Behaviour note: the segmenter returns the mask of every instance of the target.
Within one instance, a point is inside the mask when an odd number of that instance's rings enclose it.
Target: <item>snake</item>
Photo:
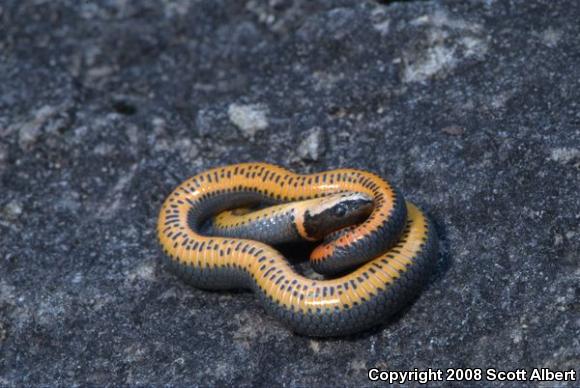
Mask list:
[[[161,206],[157,224],[157,234],[167,265],[182,278],[195,287],[208,290],[249,289],[254,292],[265,310],[297,334],[314,337],[333,337],[357,334],[382,324],[416,297],[427,281],[435,265],[438,249],[437,235],[428,217],[383,178],[369,171],[344,168],[309,174],[298,174],[276,165],[255,162],[211,168],[186,180],[174,189]],[[310,254],[309,262],[314,270],[323,275],[318,278],[301,273],[275,246],[291,241],[309,241],[317,244]]]

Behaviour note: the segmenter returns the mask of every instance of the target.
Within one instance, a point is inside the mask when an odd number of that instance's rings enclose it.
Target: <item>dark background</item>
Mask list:
[[[409,1],[165,1],[0,1],[0,385],[25,384],[136,383],[270,385],[364,385],[368,367],[395,369],[465,367],[578,369],[580,358],[579,178],[580,167],[580,2],[547,0]],[[315,340],[295,336],[266,314],[251,293],[205,292],[187,286],[161,264],[154,223],[162,201],[181,180],[212,166],[263,159],[304,173],[340,167],[366,168],[385,177],[432,216],[442,241],[442,253],[436,272],[420,297],[383,328],[356,337],[336,340]]]

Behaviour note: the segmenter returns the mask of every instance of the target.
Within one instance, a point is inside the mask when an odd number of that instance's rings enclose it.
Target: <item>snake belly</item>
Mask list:
[[[265,309],[295,332],[308,336],[325,337],[353,334],[380,324],[406,304],[420,291],[435,263],[438,250],[437,237],[426,216],[379,176],[362,170],[342,169],[306,175],[297,174],[277,166],[263,163],[244,163],[207,170],[180,184],[167,198],[161,208],[157,227],[159,240],[171,268],[192,285],[204,289],[249,288],[256,293]],[[321,243],[312,253],[310,259],[315,269],[323,273],[334,274],[334,278],[323,280],[310,279],[298,273],[278,251],[269,245],[259,241],[228,236],[224,237],[205,235],[201,229],[208,218],[229,209],[240,208],[260,202],[273,204],[314,199],[345,192],[361,193],[373,199],[373,209],[366,220],[337,234],[335,239]],[[310,240],[305,220],[298,215],[285,213],[296,234]]]

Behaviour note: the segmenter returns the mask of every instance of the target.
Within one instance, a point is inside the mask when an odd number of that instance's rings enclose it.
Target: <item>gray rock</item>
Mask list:
[[[358,2],[322,0],[225,2],[221,0],[104,2],[6,0],[0,6],[0,385],[290,385],[366,385],[368,368],[397,370],[458,367],[510,369],[541,367],[578,370],[580,358],[580,198],[578,194],[580,135],[580,3],[571,0],[371,1]],[[295,336],[266,314],[251,293],[200,291],[183,284],[161,261],[154,225],[162,201],[182,180],[206,168],[250,160],[263,160],[305,172],[341,167],[366,168],[387,178],[434,219],[442,244],[439,265],[422,294],[396,317],[375,330],[352,337],[324,341]],[[488,387],[486,380],[469,384]]]
[[[228,108],[228,116],[230,120],[241,132],[246,138],[253,139],[259,131],[265,130],[268,126],[267,113],[268,115],[268,108],[262,104],[253,104],[247,105],[231,104]]]
[[[13,200],[4,206],[2,213],[1,211],[2,217],[6,220],[13,221],[17,219],[22,213],[23,211],[22,206],[19,202],[18,200]]]
[[[320,127],[316,127],[303,133],[304,138],[300,144],[297,152],[301,159],[308,161],[318,161],[319,159],[325,151],[326,148],[324,143],[325,139],[324,131]]]

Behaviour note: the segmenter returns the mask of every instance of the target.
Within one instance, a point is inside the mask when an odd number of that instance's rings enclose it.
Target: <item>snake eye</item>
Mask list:
[[[344,205],[344,204],[340,204],[336,206],[333,211],[335,216],[340,217],[344,217],[347,213],[347,206]]]

